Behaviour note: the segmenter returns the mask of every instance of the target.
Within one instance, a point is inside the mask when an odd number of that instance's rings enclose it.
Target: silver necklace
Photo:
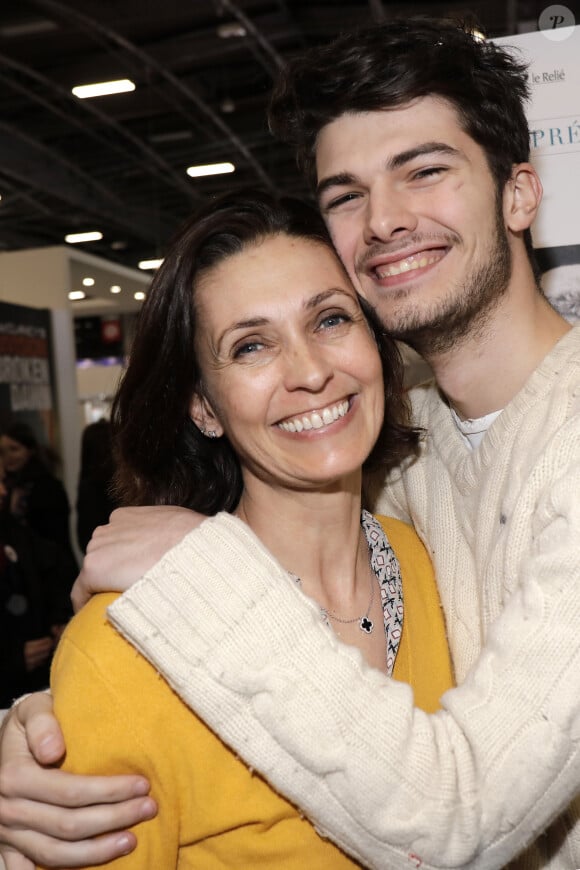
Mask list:
[[[369,571],[370,593],[370,599],[366,611],[364,615],[349,619],[344,619],[324,608],[320,607],[320,611],[323,618],[328,622],[329,619],[342,624],[353,624],[358,622],[360,630],[367,634],[372,633],[374,626],[374,622],[370,619],[369,614],[373,605],[375,590],[375,577],[374,572],[371,567]],[[300,578],[292,572],[288,572],[291,578],[300,586],[302,586],[302,582]]]
[[[331,619],[336,622],[343,624],[353,624],[358,622],[360,630],[368,634],[372,633],[374,626],[374,622],[368,617],[374,600],[375,584],[375,577],[369,572],[369,577],[371,590],[370,599],[365,614],[361,616],[350,619],[345,619],[321,607],[321,612],[323,616]]]

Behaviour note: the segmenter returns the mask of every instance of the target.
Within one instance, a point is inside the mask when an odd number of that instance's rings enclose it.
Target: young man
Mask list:
[[[324,832],[370,867],[499,868],[517,856],[521,868],[580,868],[580,471],[580,331],[571,330],[540,294],[530,256],[529,229],[540,201],[541,185],[528,160],[528,135],[524,114],[525,70],[507,54],[442,23],[406,21],[352,35],[293,64],[272,105],[272,127],[295,144],[301,163],[316,183],[319,201],[339,252],[356,286],[375,306],[388,331],[423,353],[438,383],[413,392],[415,420],[426,432],[421,458],[392,480],[379,482],[379,511],[414,522],[435,563],[459,688],[444,695],[441,712],[429,717],[415,710],[408,687],[386,682],[362,667],[359,659],[321,630],[316,644],[306,640],[314,613],[266,554],[222,516],[202,524],[148,572],[148,582],[161,584],[168,571],[199,575],[199,606],[205,617],[194,664],[188,663],[190,701],[218,734],[306,812]],[[154,635],[156,614],[145,610],[137,586],[125,600]],[[194,522],[173,512],[166,540],[173,544]],[[114,537],[94,559],[100,569],[119,551]],[[133,618],[118,614],[116,625],[138,646]],[[140,521],[141,528],[160,528],[155,510]],[[120,523],[119,538],[136,517],[131,512]],[[249,661],[262,676],[246,681]],[[254,654],[256,635],[263,639],[259,662]],[[146,553],[137,569],[149,567]],[[157,648],[159,664],[168,650]]]

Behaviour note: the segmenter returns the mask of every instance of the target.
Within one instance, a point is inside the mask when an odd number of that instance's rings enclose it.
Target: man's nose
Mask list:
[[[405,192],[385,183],[376,187],[369,193],[365,218],[364,238],[367,245],[376,242],[385,242],[395,236],[416,230],[418,221],[417,216],[413,210],[410,196]]]

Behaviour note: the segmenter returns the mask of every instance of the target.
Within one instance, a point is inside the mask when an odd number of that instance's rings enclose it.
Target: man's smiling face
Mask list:
[[[394,110],[344,114],[322,129],[317,139],[316,158],[319,203],[337,249],[356,287],[374,306],[389,332],[427,354],[445,350],[480,321],[507,289],[510,278],[510,249],[496,186],[483,150],[462,128],[454,108],[443,99],[426,96]]]

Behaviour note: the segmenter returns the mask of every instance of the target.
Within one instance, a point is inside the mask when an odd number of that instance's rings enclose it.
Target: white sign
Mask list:
[[[522,59],[529,63],[529,78],[531,97],[527,113],[530,130],[531,160],[538,172],[544,188],[544,198],[532,232],[535,248],[580,245],[580,26],[535,32],[493,40],[497,44],[516,48]],[[559,39],[554,39],[554,33],[558,33]],[[566,7],[549,7],[561,9]]]

